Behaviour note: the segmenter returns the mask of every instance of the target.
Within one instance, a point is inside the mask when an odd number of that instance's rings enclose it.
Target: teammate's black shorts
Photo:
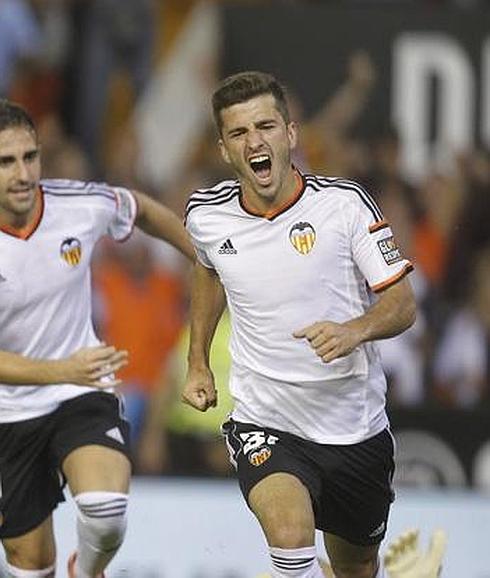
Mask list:
[[[119,399],[115,395],[104,392],[90,392],[64,402],[51,414],[24,421],[0,424],[0,482],[1,486],[0,509],[0,539],[20,536],[39,525],[64,499],[63,492],[64,481],[59,469],[65,457],[74,449],[88,445],[103,445],[117,450],[129,457],[129,423],[122,418]]]
[[[387,429],[367,440],[360,443],[349,445],[318,444],[281,431],[229,420],[222,426],[232,463],[236,467],[241,490],[247,502],[249,493],[253,486],[268,475],[280,472],[290,473],[300,479],[309,491],[312,500],[316,528],[324,532],[332,533],[356,545],[370,545],[379,543],[385,536],[390,505],[394,498],[392,483],[394,468],[394,447],[392,435]]]

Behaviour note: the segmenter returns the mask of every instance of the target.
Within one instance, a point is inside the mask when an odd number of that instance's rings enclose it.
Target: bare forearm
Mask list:
[[[58,360],[42,359],[36,359],[10,352],[0,351],[0,382],[16,386],[21,385],[52,385],[66,383],[104,388],[119,385],[120,380],[114,378],[113,374],[127,364],[127,351],[119,350],[112,346],[101,345],[83,347],[67,357]]]
[[[136,225],[148,234],[157,238],[164,240],[180,251],[190,259],[194,261],[195,257],[194,249],[187,233],[182,223],[175,213],[160,203],[152,199],[146,195],[136,191],[132,191],[138,203],[138,214],[136,220]]]
[[[416,314],[416,306],[412,291],[408,281],[404,279],[381,294],[377,302],[371,306],[367,312],[363,315],[344,324],[357,333],[361,342],[383,339],[393,337],[401,333],[410,327],[414,323]]]
[[[0,382],[12,385],[39,385],[56,384],[62,382],[63,368],[63,360],[42,360],[29,358],[15,353],[0,351]]]
[[[218,277],[214,271],[207,269],[199,263],[196,263],[193,274],[191,297],[191,334],[188,360],[190,369],[200,369],[208,367],[210,346],[219,320],[223,312],[226,302],[224,290]]]

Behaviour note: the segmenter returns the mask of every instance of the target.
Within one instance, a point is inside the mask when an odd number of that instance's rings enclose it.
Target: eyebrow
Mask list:
[[[15,155],[1,155],[0,153],[0,161],[3,162],[11,162],[15,161]],[[38,154],[40,149],[37,147],[27,151],[23,154],[23,158],[30,157],[30,156]]]
[[[272,118],[268,118],[257,120],[259,121],[254,122],[254,125],[260,128],[261,126],[269,124],[276,124],[279,122],[278,119],[271,117]],[[230,135],[236,132],[237,133],[242,132],[248,130],[247,126],[243,125],[244,126],[237,126],[230,129],[226,133]]]

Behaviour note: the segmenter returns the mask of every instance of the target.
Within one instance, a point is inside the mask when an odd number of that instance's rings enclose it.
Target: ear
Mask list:
[[[292,150],[296,148],[297,142],[297,137],[298,131],[296,122],[292,121],[287,126],[287,131],[289,143],[289,147],[291,151]]]
[[[222,157],[224,161],[228,164],[231,164],[230,156],[222,139],[219,139],[218,144],[219,149]]]

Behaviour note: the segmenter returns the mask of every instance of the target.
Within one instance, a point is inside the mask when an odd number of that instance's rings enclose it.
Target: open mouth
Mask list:
[[[269,178],[271,174],[272,163],[269,155],[265,154],[261,154],[250,158],[249,161],[251,167],[254,172],[261,180],[265,180]]]

